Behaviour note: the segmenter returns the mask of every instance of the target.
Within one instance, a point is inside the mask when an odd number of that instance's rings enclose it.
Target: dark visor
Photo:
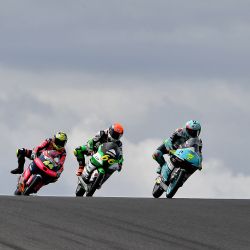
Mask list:
[[[110,133],[112,138],[116,140],[119,140],[121,138],[122,134],[114,131],[110,131],[112,132]]]
[[[199,130],[194,130],[187,128],[188,134],[192,137],[197,137],[199,134]]]
[[[62,141],[56,138],[55,139],[55,144],[60,147],[64,147],[66,142],[67,141]]]

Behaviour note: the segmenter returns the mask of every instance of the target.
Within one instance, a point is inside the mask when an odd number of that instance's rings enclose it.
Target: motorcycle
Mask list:
[[[116,143],[111,142],[107,142],[107,143],[102,144],[98,147],[98,151],[92,155],[87,164],[90,166],[95,167],[95,169],[92,173],[88,182],[87,184],[83,179],[82,176],[78,176],[78,181],[75,193],[77,197],[78,196],[84,196],[84,194],[89,197],[93,196],[94,192],[95,194],[96,189],[100,189],[102,185],[110,176],[115,170],[120,158],[120,152]]]
[[[54,182],[58,179],[57,173],[57,169],[58,171],[59,167],[57,163],[56,152],[55,150],[46,150],[41,153],[39,157],[35,158],[30,164],[27,169],[23,172],[23,174],[19,176],[18,181],[17,187],[14,193],[16,195],[27,195],[27,196],[33,193],[37,193],[37,192],[43,185],[47,185],[49,183]]]
[[[162,166],[161,174],[156,178],[155,183],[152,194],[154,198],[159,198],[166,191],[166,198],[172,198],[176,193],[179,188],[183,186],[183,185],[190,175],[194,173],[197,169],[201,170],[201,162],[202,158],[196,151],[194,147],[186,147],[188,148],[183,148],[175,150],[170,150],[170,156],[167,162],[169,166],[173,168],[172,172],[167,181],[166,178],[166,170],[166,166]]]

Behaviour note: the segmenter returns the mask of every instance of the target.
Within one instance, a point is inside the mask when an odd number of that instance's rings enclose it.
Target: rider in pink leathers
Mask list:
[[[18,167],[10,172],[13,174],[22,174],[23,172],[25,161],[25,157],[29,158],[30,160],[34,160],[35,158],[40,156],[42,152],[47,151],[51,152],[50,157],[54,158],[53,159],[57,164],[58,165],[56,173],[56,178],[54,178],[53,182],[55,182],[60,176],[63,171],[64,168],[63,168],[66,156],[66,152],[65,147],[67,140],[67,135],[63,132],[58,132],[51,138],[47,139],[40,144],[40,145],[36,147],[32,150],[23,148],[17,150],[18,166]],[[36,166],[37,165],[32,162],[30,166],[24,172],[24,180],[27,181],[31,174],[36,171]]]

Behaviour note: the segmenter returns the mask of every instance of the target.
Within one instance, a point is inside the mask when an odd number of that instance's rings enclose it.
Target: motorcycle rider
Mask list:
[[[167,171],[166,175],[167,177],[167,183],[168,183],[170,175],[171,175],[173,168],[171,170],[171,166],[168,165],[163,156],[163,155],[171,153],[170,152],[170,150],[175,150],[182,147],[189,139],[193,138],[196,145],[194,147],[201,156],[202,156],[202,141],[199,137],[201,130],[201,126],[199,122],[195,120],[191,120],[186,123],[185,127],[181,128],[179,128],[167,139],[161,144],[153,154],[153,159],[156,160],[159,165],[156,172],[160,175],[162,167],[165,166]],[[200,168],[201,170],[201,165]]]
[[[65,163],[66,153],[65,146],[67,142],[67,137],[66,133],[62,132],[58,132],[52,137],[54,138],[49,138],[44,141],[39,145],[32,150],[23,148],[17,150],[18,166],[18,167],[10,172],[13,174],[22,174],[23,172],[25,161],[25,157],[30,158],[28,159],[33,160],[37,157],[45,150],[56,150],[57,152],[57,156],[56,156],[58,160],[59,169],[57,172],[57,179],[59,178],[61,173],[62,173],[63,169],[64,161]],[[31,173],[27,174],[26,178],[27,180],[30,175]]]
[[[85,160],[85,156],[89,156],[92,155],[97,152],[99,146],[104,143],[109,142],[113,142],[117,144],[120,155],[119,163],[117,164],[116,168],[113,168],[114,171],[110,173],[111,174],[106,173],[105,179],[102,183],[108,179],[111,175],[116,170],[120,172],[122,168],[123,160],[124,162],[122,151],[122,143],[120,140],[122,136],[124,131],[123,126],[119,123],[115,123],[112,125],[107,129],[99,131],[94,137],[88,140],[86,144],[78,147],[74,150],[74,154],[79,164],[78,171],[77,169],[76,175],[79,176],[83,175],[83,178],[87,183],[92,173],[95,169],[94,166],[89,167],[89,166],[85,168],[86,164]]]

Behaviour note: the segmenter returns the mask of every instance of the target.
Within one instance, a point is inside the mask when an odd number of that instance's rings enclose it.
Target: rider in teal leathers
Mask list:
[[[201,130],[201,126],[199,122],[195,120],[191,120],[186,123],[186,124],[184,128],[180,128],[175,131],[172,135],[172,136],[165,140],[157,149],[153,154],[153,159],[156,160],[159,165],[158,170],[157,168],[157,173],[160,174],[161,172],[163,165],[167,172],[166,176],[169,181],[169,177],[173,169],[169,166],[168,165],[163,156],[163,155],[168,154],[170,150],[175,150],[182,147],[185,143],[187,141],[191,138],[195,138],[196,143],[195,148],[196,148],[198,153],[202,156],[202,141],[199,137]]]

